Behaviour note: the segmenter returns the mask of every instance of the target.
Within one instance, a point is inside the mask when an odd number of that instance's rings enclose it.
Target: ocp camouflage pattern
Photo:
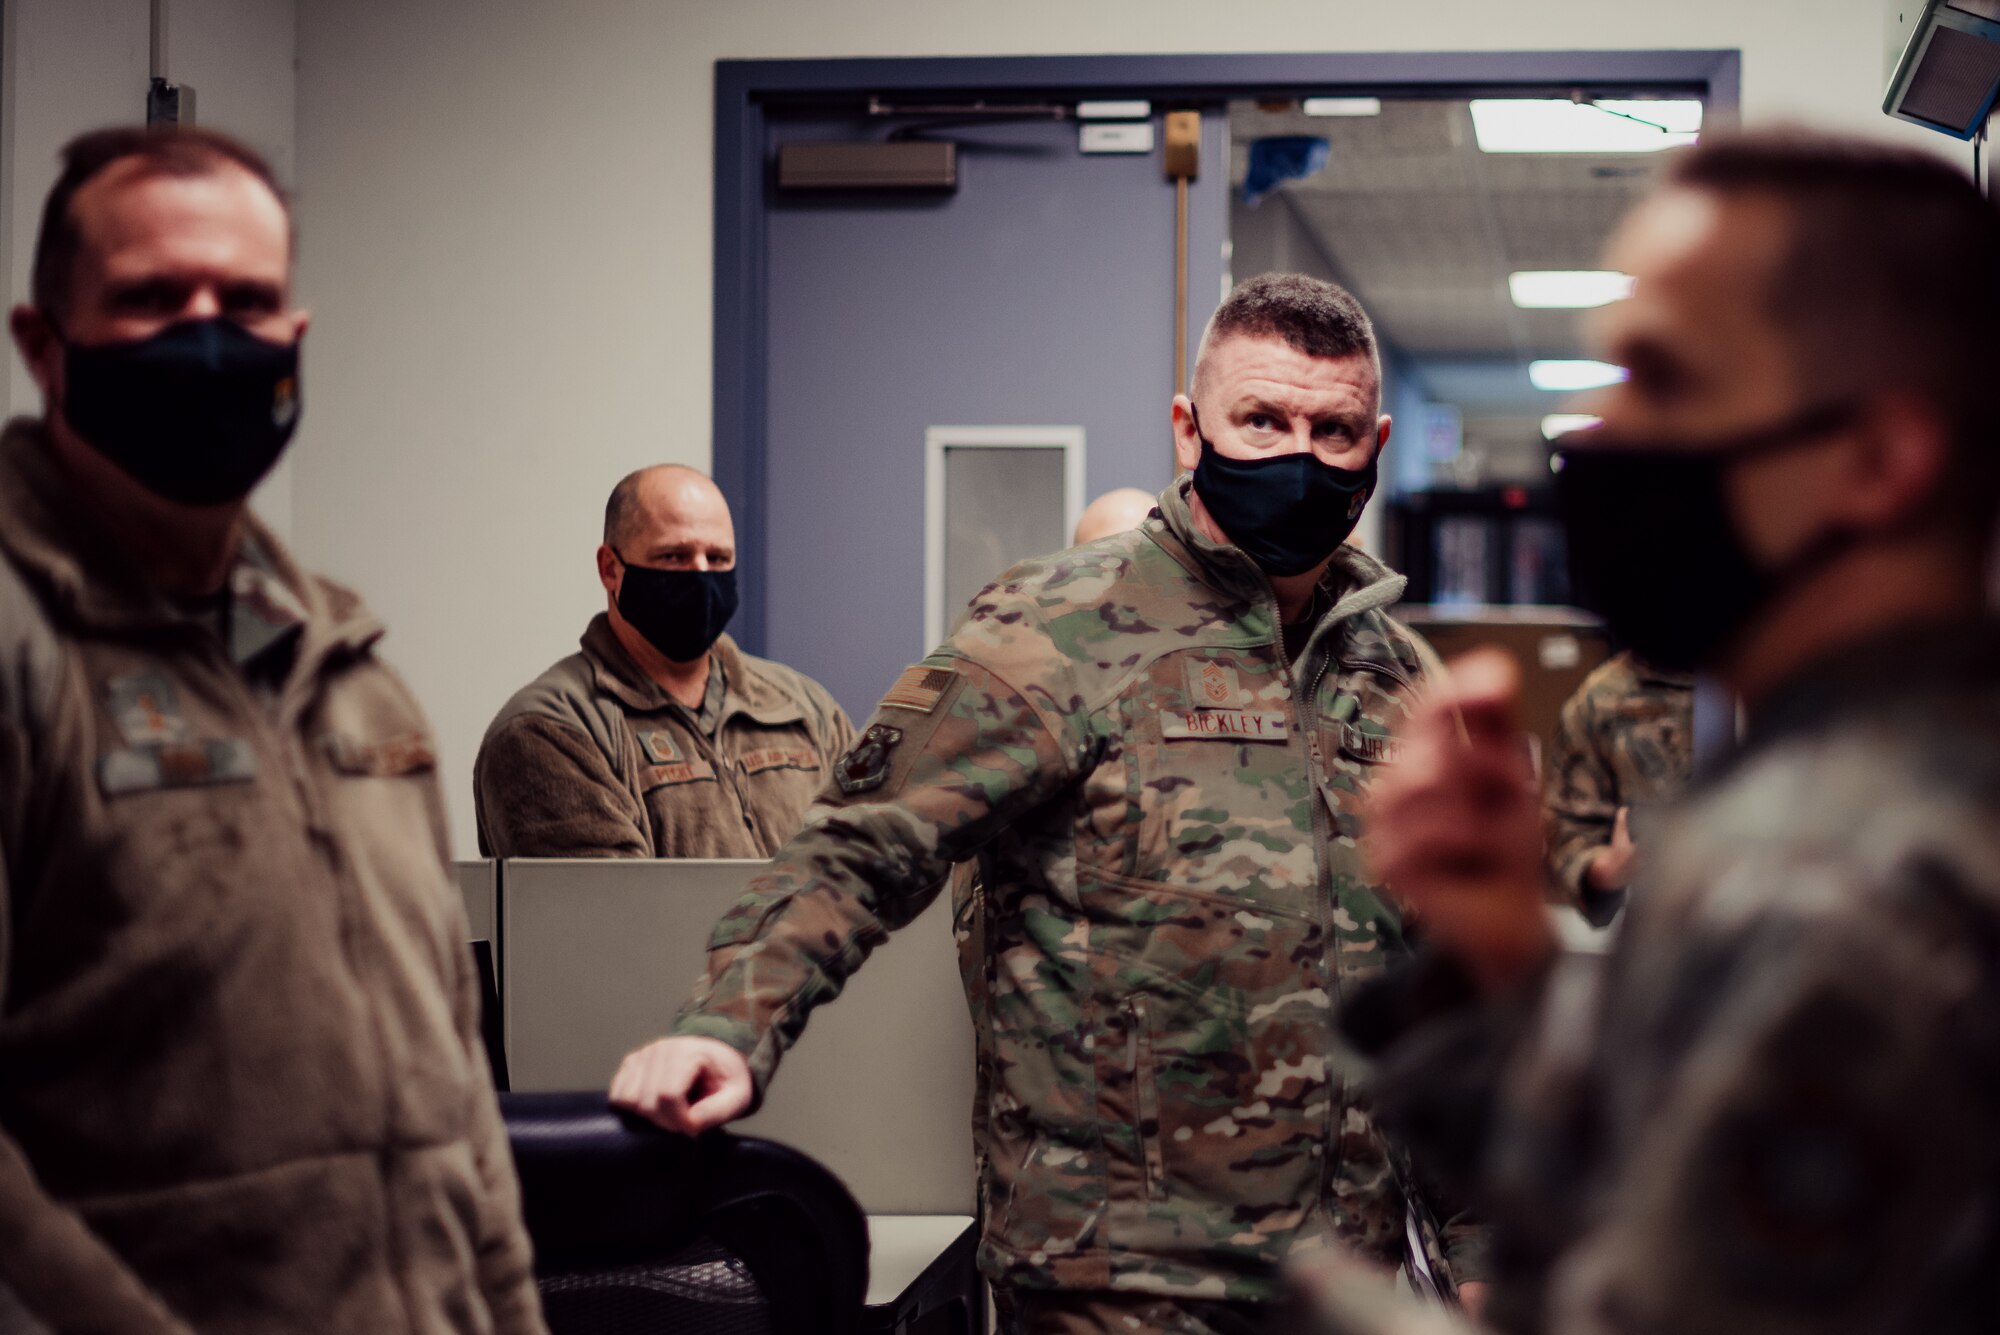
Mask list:
[[[1741,746],[1686,795],[1655,833],[1624,928],[1608,954],[1577,953],[1493,1004],[1412,1005],[1372,1040],[1378,1113],[1418,1137],[1427,1167],[1447,1171],[1483,1204],[1493,1237],[1488,1328],[1514,1335],[1710,1332],[1744,1335],[1968,1335],[1995,1330],[2000,1239],[2000,792],[2000,621],[1898,626],[1836,653],[1765,697]],[[1446,1329],[1432,1314],[1405,1312],[1378,1294],[1322,1321],[1324,1335],[1409,1335]],[[1436,957],[1423,957],[1377,997],[1436,998]]]
[[[1693,680],[1687,675],[1664,672],[1639,661],[1629,651],[1615,655],[1591,673],[1562,708],[1554,746],[1545,768],[1544,815],[1552,898],[1575,907],[1584,907],[1583,876],[1593,853],[1611,842],[1619,807],[1642,809],[1663,806],[1679,793],[1688,780],[1692,761]]]
[[[1406,951],[1400,918],[1361,863],[1356,797],[1395,750],[1384,741],[1403,723],[1430,651],[1384,613],[1404,581],[1349,547],[1329,567],[1327,612],[1294,668],[1285,662],[1271,587],[1243,555],[1194,533],[1181,481],[1141,529],[1018,566],[979,595],[950,639],[922,664],[951,674],[933,708],[881,707],[870,724],[898,730],[882,781],[865,792],[825,791],[803,830],[714,932],[708,979],[683,1010],[676,1031],[720,1038],[748,1054],[760,1092],[813,1006],[831,999],[872,948],[927,907],[954,863],[977,858],[977,876],[961,875],[956,918],[979,1045],[982,1268],[1001,1285],[1259,1300],[1276,1296],[1276,1266],[1299,1239],[1331,1234],[1384,1261],[1403,1255],[1405,1171],[1341,1077],[1331,1017],[1344,991]]]

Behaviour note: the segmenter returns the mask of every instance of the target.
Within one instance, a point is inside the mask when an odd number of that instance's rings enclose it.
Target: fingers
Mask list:
[[[716,1072],[714,1081],[705,1095],[688,1107],[683,1116],[687,1134],[696,1134],[725,1125],[739,1117],[748,1110],[752,1092],[752,1084],[746,1067],[740,1072]]]
[[[1513,656],[1497,648],[1481,648],[1458,657],[1449,666],[1451,685],[1445,696],[1455,704],[1469,737],[1475,741],[1499,739],[1512,747],[1521,730],[1519,720],[1521,671]]]
[[[670,1131],[692,1135],[726,1124],[747,1112],[755,1089],[747,1061],[733,1049],[715,1040],[693,1037],[674,1037],[655,1041],[627,1055],[615,1075],[609,1093],[610,1104],[641,1116]]]
[[[1629,829],[1629,808],[1622,806],[1616,812],[1613,837],[1614,844],[1628,845],[1632,842]]]

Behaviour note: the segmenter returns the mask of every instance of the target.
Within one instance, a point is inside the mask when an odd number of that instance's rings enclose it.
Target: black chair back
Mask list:
[[[635,1335],[650,1331],[712,1335],[852,1335],[867,1292],[868,1252],[865,1216],[838,1179],[815,1161],[783,1145],[716,1132],[696,1139],[672,1135],[610,1111],[600,1090],[581,1093],[500,1095],[521,1184],[524,1214],[536,1251],[537,1278],[552,1335]]]
[[[477,939],[470,942],[480,991],[482,1037],[495,1090],[506,1091],[510,1088],[506,1054],[503,1040],[501,1008],[493,946],[491,940]]]

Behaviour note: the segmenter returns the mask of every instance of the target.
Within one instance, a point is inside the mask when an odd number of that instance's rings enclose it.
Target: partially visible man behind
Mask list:
[[[1132,487],[1122,487],[1103,493],[1091,502],[1080,517],[1072,538],[1073,545],[1081,546],[1109,536],[1138,528],[1155,508],[1156,498],[1143,490]]]
[[[1636,275],[1633,297],[1606,312],[1601,354],[1631,371],[1598,405],[1604,427],[1564,449],[1558,484],[1573,560],[1614,634],[1661,666],[1712,671],[1744,701],[1749,731],[1726,771],[1706,778],[1652,845],[1614,958],[1557,960],[1545,912],[1534,796],[1519,771],[1509,720],[1518,678],[1505,660],[1464,664],[1436,710],[1416,718],[1405,765],[1378,783],[1371,833],[1378,870],[1420,909],[1435,951],[1425,970],[1349,1007],[1350,1029],[1381,1054],[1384,1113],[1480,1183],[1494,1235],[1494,1324],[1516,1332],[1926,1333],[1994,1330],[2000,1319],[1993,1278],[2000,1255],[2000,682],[2000,626],[1986,609],[1982,570],[2000,504],[2000,215],[1954,167],[1912,151],[1793,132],[1714,138],[1670,167],[1667,186],[1624,224],[1608,265]]]
[[[1692,766],[1694,686],[1692,675],[1655,668],[1628,650],[1618,653],[1590,673],[1563,707],[1546,772],[1543,806],[1551,881],[1557,897],[1596,924],[1608,923],[1622,906],[1639,857],[1632,831],[1636,809],[1644,825],[1685,787]]]
[[[727,502],[711,479],[690,468],[669,464],[636,471],[619,482],[608,500],[596,568],[608,605],[588,623],[579,652],[558,662],[505,703],[486,733],[474,767],[480,851],[496,857],[763,858],[799,829],[807,807],[853,739],[852,724],[824,688],[800,672],[743,652],[723,630],[737,609],[735,536]]]
[[[301,571],[243,500],[283,451],[299,412],[298,353],[307,315],[292,305],[288,211],[267,166],[245,147],[212,132],[128,129],[89,134],[69,144],[36,241],[32,303],[11,312],[11,332],[43,395],[44,417],[10,422],[0,440],[0,950],[6,963],[0,1041],[0,1281],[43,1324],[64,1331],[539,1331],[541,1324],[509,1152],[483,1055],[463,914],[445,869],[446,842],[427,729],[406,689],[373,652],[383,629],[349,591]]]

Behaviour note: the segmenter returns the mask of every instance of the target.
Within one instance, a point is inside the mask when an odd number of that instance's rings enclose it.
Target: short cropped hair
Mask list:
[[[127,159],[141,159],[148,175],[200,176],[229,164],[247,171],[273,193],[290,219],[290,202],[267,161],[253,149],[233,137],[206,128],[162,125],[117,127],[88,132],[71,140],[61,151],[63,167],[44,203],[32,261],[31,298],[36,307],[54,314],[66,314],[71,300],[75,264],[82,245],[81,226],[72,209],[76,193],[111,164]]]
[[[644,479],[655,473],[668,470],[680,470],[705,479],[709,476],[699,470],[683,464],[658,464],[640,468],[624,476],[614,487],[606,502],[602,542],[620,552],[639,516],[639,490]]]
[[[1983,530],[2000,504],[2000,398],[1992,389],[2000,357],[2000,212],[1960,170],[1929,152],[1791,127],[1714,135],[1673,161],[1664,184],[1726,198],[1765,197],[1782,206],[1790,224],[1784,256],[1765,296],[1769,313],[1791,342],[1794,360],[1808,394],[1850,393],[1853,386],[1912,391],[1937,408],[1954,436],[1958,457],[1951,487]]]
[[[1266,273],[1235,286],[1210,318],[1202,338],[1196,373],[1207,351],[1229,337],[1275,337],[1306,356],[1329,359],[1363,355],[1379,369],[1379,350],[1371,321],[1355,297],[1339,284],[1296,273]]]

